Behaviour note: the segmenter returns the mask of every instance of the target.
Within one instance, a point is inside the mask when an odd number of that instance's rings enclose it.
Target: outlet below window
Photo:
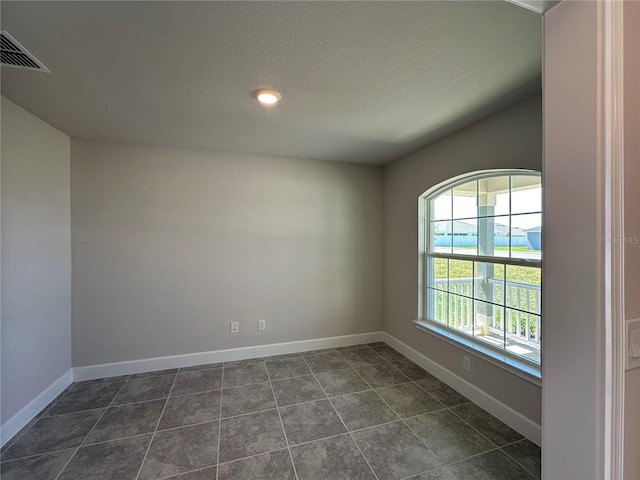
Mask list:
[[[463,369],[467,372],[471,372],[471,360],[469,356],[463,355]]]

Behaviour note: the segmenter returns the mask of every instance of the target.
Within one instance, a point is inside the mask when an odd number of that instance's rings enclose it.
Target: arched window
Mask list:
[[[419,199],[419,324],[467,346],[509,363],[511,359],[535,365],[540,365],[542,326],[541,318],[542,198],[541,176],[538,172],[523,170],[493,170],[476,172],[453,178],[428,190]]]

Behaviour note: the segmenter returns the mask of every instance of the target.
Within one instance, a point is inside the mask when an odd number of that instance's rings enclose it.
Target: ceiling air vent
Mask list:
[[[0,39],[1,43],[0,48],[0,64],[3,66],[15,67],[20,68],[40,71],[50,73],[50,70],[46,67],[18,42],[6,31],[0,31]]]

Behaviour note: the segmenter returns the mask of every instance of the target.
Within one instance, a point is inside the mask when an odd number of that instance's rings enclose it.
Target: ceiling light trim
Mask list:
[[[280,93],[278,91],[271,89],[259,89],[254,92],[254,96],[258,101],[261,105],[268,106],[273,106],[278,104],[282,98]]]

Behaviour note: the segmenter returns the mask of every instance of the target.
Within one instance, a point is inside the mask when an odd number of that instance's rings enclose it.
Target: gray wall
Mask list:
[[[176,149],[116,145],[72,140],[73,364],[77,366],[377,331],[382,330],[382,170],[378,167]],[[230,321],[240,321],[240,334],[229,334]],[[267,331],[257,332],[256,320],[267,319]]]
[[[640,44],[640,2],[626,1],[624,5],[624,40],[625,56],[624,71],[625,161],[625,236],[632,241],[625,244],[625,281],[626,319],[640,319],[640,247],[636,239],[640,239],[640,155],[640,56],[637,49]],[[635,479],[640,478],[640,460],[637,453],[640,442],[640,369],[627,371],[625,382],[626,399],[625,404],[625,455],[624,478]]]
[[[1,345],[1,419],[3,424],[71,368],[71,259],[70,236],[70,138],[33,116],[3,97],[1,105],[2,128],[1,243],[2,280]]]
[[[540,424],[541,396],[540,388],[474,356],[472,374],[462,370],[462,350],[416,328],[412,321],[417,318],[417,227],[417,198],[431,187],[453,176],[476,170],[494,168],[523,168],[540,170],[542,161],[541,110],[541,96],[536,96],[529,99],[458,132],[394,163],[385,168],[384,201],[385,241],[384,246],[385,284],[384,323],[385,331],[534,421]]]
[[[545,160],[544,164],[545,182],[544,196],[545,214],[544,303],[545,329],[543,359],[543,478],[569,480],[602,478],[598,458],[602,452],[598,424],[604,392],[598,376],[602,369],[599,338],[603,329],[599,307],[599,279],[601,275],[598,254],[602,247],[598,232],[598,225],[597,100],[597,2],[578,2],[564,1],[545,14]]]

